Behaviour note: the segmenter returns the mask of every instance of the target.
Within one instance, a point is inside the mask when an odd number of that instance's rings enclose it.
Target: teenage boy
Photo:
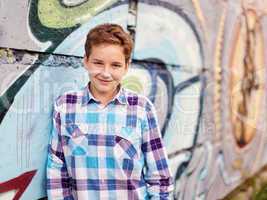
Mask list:
[[[147,98],[125,89],[121,85],[121,81],[128,70],[133,43],[130,36],[117,24],[103,24],[95,27],[88,33],[85,47],[84,66],[88,70],[90,81],[86,87],[79,91],[66,93],[56,99],[54,109],[52,134],[49,146],[47,168],[47,185],[48,199],[62,199],[66,200],[78,199],[82,200],[93,199],[116,199],[120,200],[133,199],[168,199],[173,188],[171,175],[168,166],[167,156],[162,140],[154,106]]]

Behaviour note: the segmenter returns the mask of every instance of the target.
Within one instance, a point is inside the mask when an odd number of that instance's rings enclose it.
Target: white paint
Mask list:
[[[14,198],[16,194],[16,190],[12,190],[4,193],[0,193],[0,200],[13,200],[13,198]]]
[[[0,71],[0,73],[3,69],[4,68],[8,69],[6,72],[5,76],[0,80],[2,80],[0,86],[0,96],[2,96],[13,84],[16,80],[20,77],[30,68],[32,64],[28,65],[27,65],[18,64],[19,66],[20,65],[20,69],[17,69],[17,64],[6,64],[2,64]],[[33,60],[33,63],[37,58],[36,56]],[[0,77],[2,76],[1,74]],[[14,68],[15,66],[15,70]]]
[[[198,72],[202,66],[202,59],[200,53],[200,47],[192,29],[182,16],[175,12],[163,7],[153,5],[149,5],[142,3],[138,3],[138,11],[137,20],[138,22],[136,32],[136,36],[134,54],[133,58],[140,60],[148,58],[157,58],[163,61],[164,63],[185,66],[193,72]]]
[[[62,1],[63,5],[68,6],[76,6],[85,2],[89,0],[64,0]]]

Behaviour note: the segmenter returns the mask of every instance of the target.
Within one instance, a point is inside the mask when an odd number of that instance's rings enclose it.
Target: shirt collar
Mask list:
[[[82,105],[86,105],[86,104],[90,103],[91,99],[92,100],[96,102],[99,102],[99,100],[95,99],[90,90],[89,91],[89,86],[90,82],[83,88]],[[116,100],[121,104],[127,104],[126,92],[124,88],[120,85],[117,87],[119,87],[119,91],[111,101],[111,102]]]

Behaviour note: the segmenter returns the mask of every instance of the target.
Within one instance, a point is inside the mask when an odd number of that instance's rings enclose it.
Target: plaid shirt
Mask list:
[[[92,199],[169,199],[170,193],[173,190],[172,179],[168,166],[168,160],[159,129],[155,112],[153,105],[146,97],[138,95],[132,92],[122,88],[115,97],[106,107],[101,107],[100,102],[94,99],[87,86],[80,91],[64,94],[57,99],[54,107],[53,124],[52,134],[48,150],[47,174],[47,190],[49,199],[62,199],[66,200],[79,199],[83,200]]]

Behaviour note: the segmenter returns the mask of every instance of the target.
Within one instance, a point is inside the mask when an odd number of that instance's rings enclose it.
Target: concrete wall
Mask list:
[[[232,1],[212,0],[139,0],[136,6],[135,1],[97,0],[43,0],[15,1],[1,0],[0,5],[0,150],[0,199],[11,199],[15,194],[15,189],[19,189],[18,198],[27,200],[45,197],[45,167],[47,146],[51,125],[52,104],[56,97],[65,91],[80,88],[88,82],[87,74],[82,64],[83,45],[87,31],[98,24],[106,22],[118,23],[131,32],[135,41],[131,69],[123,82],[124,86],[148,96],[156,106],[163,137],[168,153],[175,182],[174,199],[221,199],[245,180],[267,164],[266,113],[267,21],[267,0]]]

